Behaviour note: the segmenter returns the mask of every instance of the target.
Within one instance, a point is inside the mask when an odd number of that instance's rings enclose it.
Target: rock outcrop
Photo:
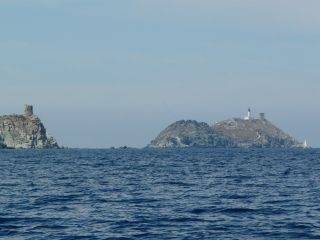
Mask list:
[[[217,123],[212,127],[205,123],[201,123],[194,121],[179,121],[171,125],[161,132],[148,146],[154,148],[179,147],[222,147],[226,148],[230,147],[249,148],[289,148],[302,147],[302,144],[275,126],[267,120],[263,116],[263,119],[252,119],[244,120],[239,118],[235,118]]]
[[[232,118],[234,119],[227,120],[217,123],[213,127],[214,131],[219,134],[228,138],[234,142],[239,147],[250,148],[248,147],[271,148],[285,148],[302,147],[302,144],[289,135],[284,132],[265,119],[257,119],[245,120],[238,118]]]
[[[177,147],[231,147],[235,146],[233,142],[228,140],[226,137],[216,134],[212,128],[206,123],[188,120],[188,121],[181,120],[181,121],[176,122],[169,126],[163,131],[159,134],[157,138],[152,141],[148,147],[156,148]]]
[[[57,141],[49,134],[47,132],[44,126],[41,121],[37,116],[33,115],[33,110],[32,106],[26,106],[25,113],[24,115],[12,115],[0,116],[0,148],[28,149],[38,149],[59,148]]]

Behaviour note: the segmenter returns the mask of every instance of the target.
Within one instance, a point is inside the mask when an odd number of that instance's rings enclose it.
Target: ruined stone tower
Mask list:
[[[31,105],[25,105],[25,109],[24,112],[25,116],[30,116],[28,117],[33,116],[33,106]]]

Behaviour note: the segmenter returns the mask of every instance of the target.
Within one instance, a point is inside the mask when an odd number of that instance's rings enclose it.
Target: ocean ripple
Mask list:
[[[24,151],[0,150],[0,239],[152,239],[320,239],[320,150],[308,149],[204,149],[167,149],[77,150],[30,150]]]

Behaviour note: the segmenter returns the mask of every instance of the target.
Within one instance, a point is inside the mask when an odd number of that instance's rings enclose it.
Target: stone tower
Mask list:
[[[25,105],[25,109],[24,112],[25,116],[30,116],[28,117],[33,116],[33,106],[31,105]]]
[[[259,114],[260,120],[266,120],[265,115],[265,113],[261,113]]]

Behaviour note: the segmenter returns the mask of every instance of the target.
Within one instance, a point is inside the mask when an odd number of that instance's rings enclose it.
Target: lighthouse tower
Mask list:
[[[251,114],[251,110],[249,107],[248,111],[247,116],[244,117],[244,120],[251,120],[252,118]]]
[[[309,147],[306,139],[303,144],[303,148],[308,148]]]

